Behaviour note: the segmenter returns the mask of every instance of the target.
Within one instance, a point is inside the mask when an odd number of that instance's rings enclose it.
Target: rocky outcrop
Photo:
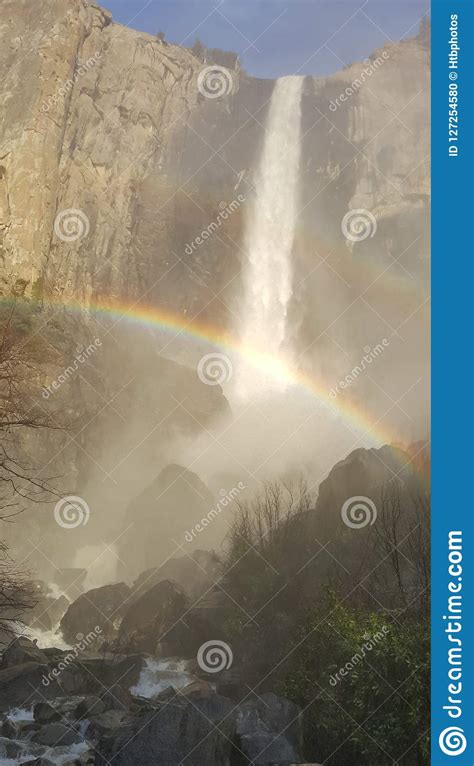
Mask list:
[[[0,668],[8,668],[26,663],[32,663],[47,664],[47,656],[34,642],[24,636],[20,636],[12,641],[3,652],[1,657]]]
[[[120,558],[124,561],[129,561],[128,551],[140,546],[140,563],[146,567],[158,567],[180,549],[178,545],[183,545],[186,530],[193,527],[196,522],[208,513],[213,506],[214,500],[213,496],[197,475],[181,466],[173,464],[163,469],[154,482],[141,493],[128,509],[125,521],[126,532],[121,536],[119,543]]]
[[[186,609],[186,599],[184,593],[174,584],[166,580],[156,584],[136,599],[129,607],[124,609],[118,636],[118,647],[129,646],[136,650],[155,654],[160,643],[166,640],[168,632],[179,622]]]
[[[89,634],[96,634],[97,643],[109,638],[115,637],[118,624],[120,611],[130,592],[129,587],[123,582],[90,590],[82,595],[70,605],[60,623],[60,628],[66,642],[75,644]],[[94,646],[96,651],[99,646]]]
[[[196,550],[185,556],[176,556],[164,562],[161,566],[152,568],[141,573],[134,582],[132,589],[134,598],[150,588],[157,583],[167,579],[176,583],[194,600],[216,582],[220,573],[218,556],[212,551]]]

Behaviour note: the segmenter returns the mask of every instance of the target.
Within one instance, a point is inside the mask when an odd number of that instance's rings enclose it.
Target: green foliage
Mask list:
[[[409,566],[410,606],[406,603],[407,586],[398,587],[396,575],[399,562],[387,557],[386,577],[367,578],[386,547],[393,551],[393,541],[385,538],[385,528],[408,524],[407,498],[397,495],[396,514],[390,502],[381,503],[379,534],[366,539],[365,547],[357,548],[359,537],[348,538],[344,527],[341,540],[333,539],[330,551],[325,551],[318,540],[321,524],[306,488],[271,484],[250,504],[240,504],[229,536],[223,585],[229,598],[223,611],[222,634],[229,641],[244,673],[244,683],[258,693],[276,689],[303,708],[306,760],[331,766],[384,766],[395,762],[401,766],[429,764],[427,731],[429,715],[428,635],[427,610],[419,608],[419,583],[413,574],[417,567]],[[409,560],[421,565],[426,545],[425,532],[413,538],[413,546],[407,553]],[[343,570],[335,561],[358,559],[362,552],[366,558],[341,581],[334,576]],[[388,611],[381,606],[385,600],[394,606]],[[366,588],[356,587],[361,580]],[[418,510],[425,516],[425,506]]]
[[[428,626],[415,621],[398,622],[378,613],[346,607],[334,595],[327,615],[321,619],[321,608],[312,609],[294,637],[296,648],[281,689],[288,697],[305,709],[305,737],[309,758],[329,765],[349,766],[353,764],[385,766],[394,762],[402,765],[430,763],[427,732],[429,716],[429,651]]]

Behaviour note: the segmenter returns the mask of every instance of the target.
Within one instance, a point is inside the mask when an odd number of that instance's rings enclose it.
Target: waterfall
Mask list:
[[[243,346],[271,355],[275,361],[275,370],[269,369],[264,377],[264,388],[281,387],[282,381],[278,381],[278,361],[287,332],[287,311],[292,292],[292,271],[291,258],[298,210],[299,168],[301,149],[301,97],[304,78],[291,76],[278,79],[275,85],[269,110],[262,153],[255,181],[255,198],[248,212],[244,237],[244,247],[247,257],[243,272],[244,295],[238,311],[240,322],[237,334]],[[262,389],[262,376],[245,364],[239,372],[238,389],[245,398]]]

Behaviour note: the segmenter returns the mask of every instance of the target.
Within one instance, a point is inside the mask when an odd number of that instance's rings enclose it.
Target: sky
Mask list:
[[[364,59],[376,49],[388,43],[417,34],[421,17],[429,11],[430,0],[97,0],[99,4],[111,11],[115,21],[151,34],[163,31],[170,42],[190,47],[198,37],[209,48],[215,47],[238,52],[246,72],[257,77],[272,78],[289,74],[304,74],[322,76],[333,73],[347,64]]]

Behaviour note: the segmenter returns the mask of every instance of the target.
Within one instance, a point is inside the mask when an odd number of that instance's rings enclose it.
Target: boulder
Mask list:
[[[132,724],[134,720],[134,716],[127,711],[115,709],[103,712],[99,715],[95,715],[90,718],[90,723],[86,731],[87,738],[94,740],[114,732],[119,732],[125,726]]]
[[[74,713],[74,717],[78,720],[87,719],[92,715],[98,715],[104,712],[106,708],[105,702],[99,696],[88,696],[82,700],[77,706]]]
[[[53,762],[46,758],[41,757],[39,758],[34,758],[36,759],[21,762],[20,766],[56,766]]]
[[[129,587],[124,583],[118,583],[93,589],[81,595],[69,606],[60,623],[60,628],[66,642],[73,645],[85,636],[92,635],[95,630],[97,633],[97,640],[90,645],[96,651],[102,640],[115,637],[119,613],[130,592]]]
[[[124,697],[127,701],[130,697],[128,689],[137,683],[143,664],[143,657],[139,655],[132,655],[116,661],[105,661],[100,658],[90,658],[78,660],[60,673],[58,681],[64,695],[81,696],[96,695],[109,699],[108,707],[117,706],[115,699],[120,699],[121,705]]]
[[[0,668],[6,668],[31,662],[47,664],[47,658],[43,651],[38,648],[36,644],[25,636],[19,636],[13,640],[3,653]]]
[[[33,711],[33,715],[34,721],[42,725],[59,721],[61,720],[61,715],[52,706],[47,703],[43,702],[39,702],[34,705]]]
[[[193,529],[197,521],[207,516],[213,507],[215,502],[212,493],[196,474],[177,464],[170,464],[163,469],[156,478],[130,505],[127,511],[124,524],[127,530],[120,538],[118,555],[122,561],[129,562],[131,550],[139,550],[144,569],[148,569],[159,566],[165,560],[173,556],[176,550],[176,542],[188,546],[189,552],[198,545],[193,541],[190,545],[185,539],[187,530]],[[223,538],[217,530],[224,523],[216,518],[213,522],[212,542]],[[212,539],[208,534],[206,544]]]
[[[167,638],[169,633],[179,621],[186,608],[186,598],[182,590],[175,583],[165,580],[152,587],[132,603],[123,616],[119,631],[118,646],[133,646],[134,650],[144,651],[152,654],[156,652],[158,644]]]
[[[298,756],[294,749],[284,736],[262,731],[251,733],[242,736],[239,741],[239,748],[253,766],[267,766],[275,764],[279,766],[288,766],[293,763]]]
[[[161,565],[142,572],[133,584],[131,600],[134,601],[146,591],[163,580],[170,580],[178,584],[191,599],[195,599],[212,585],[219,577],[219,559],[216,553],[212,551],[196,550],[188,555],[175,557],[167,560]]]
[[[2,737],[9,739],[16,739],[19,731],[18,725],[12,720],[6,719],[2,724],[0,729]]]
[[[32,736],[31,741],[37,744],[49,747],[64,746],[68,746],[80,743],[82,739],[79,733],[75,731],[70,727],[62,723],[56,722],[47,724]]]
[[[28,662],[0,670],[0,710],[8,710],[12,707],[24,705],[27,700],[29,705],[35,701],[39,701],[56,696],[61,693],[61,689],[57,682],[53,681],[46,686],[42,683],[49,668],[43,664],[36,662]]]
[[[298,761],[303,748],[302,714],[299,708],[293,703],[272,693],[266,693],[257,698],[253,698],[239,705],[238,710],[236,732],[240,749],[254,766],[265,766],[269,764],[290,764]]]
[[[177,766],[185,760],[186,766],[202,766],[207,763],[216,766],[228,766],[233,749],[232,740],[235,731],[236,715],[231,701],[217,695],[195,699],[192,703],[178,695],[174,701],[139,717],[122,731],[101,737],[97,748],[96,761],[97,766],[105,766],[111,762],[116,766],[155,766],[160,763],[169,766]]]

